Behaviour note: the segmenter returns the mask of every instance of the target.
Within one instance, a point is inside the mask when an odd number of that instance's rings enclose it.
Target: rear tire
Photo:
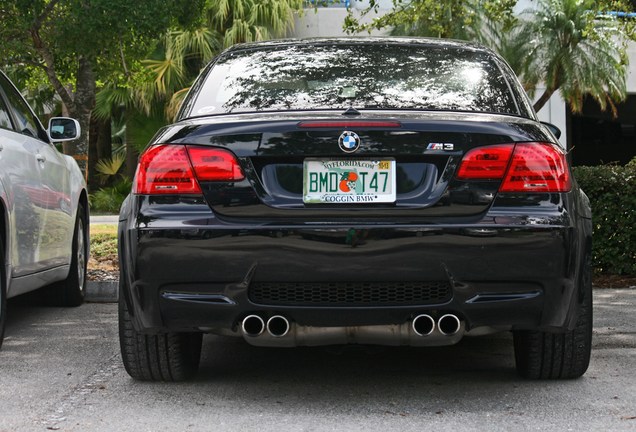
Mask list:
[[[579,309],[579,314],[576,326],[573,330],[562,333],[552,333],[536,331],[514,331],[514,345],[517,370],[520,376],[530,379],[571,379],[580,377],[585,373],[589,365],[592,341],[593,303],[592,298],[591,271],[588,267],[583,278],[584,297]]]
[[[87,269],[88,255],[86,232],[86,223],[83,205],[79,204],[78,209],[73,238],[72,257],[68,276],[66,280],[57,283],[52,287],[51,298],[53,304],[61,306],[74,307],[81,305],[84,301]]]
[[[122,359],[127,373],[136,380],[149,381],[184,381],[196,374],[199,365],[202,342],[202,333],[166,333],[154,335],[149,335],[138,332],[134,329],[121,286],[122,282],[120,279],[119,310],[119,336]]]

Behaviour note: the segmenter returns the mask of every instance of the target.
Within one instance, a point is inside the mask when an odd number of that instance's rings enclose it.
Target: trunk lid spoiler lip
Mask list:
[[[370,121],[379,120],[400,122],[402,131],[433,132],[477,133],[504,136],[511,142],[538,141],[555,143],[547,127],[531,119],[499,114],[473,113],[395,111],[365,111],[363,115],[356,117],[355,121]],[[309,130],[298,127],[303,122],[311,121],[340,122],[347,120],[339,111],[305,111],[301,112],[269,113],[247,113],[210,116],[186,120],[164,127],[150,143],[199,144],[211,144],[204,137],[269,133],[285,133],[294,131]],[[336,126],[333,130],[342,130]],[[554,144],[560,145],[558,141]]]
[[[378,119],[389,120],[455,120],[479,122],[503,122],[529,124],[538,124],[537,120],[512,114],[469,111],[416,110],[386,109],[359,109],[360,116],[355,116],[357,120],[369,119],[374,120]],[[228,113],[191,117],[183,119],[173,125],[193,125],[223,123],[238,123],[258,121],[281,121],[332,120],[344,120],[349,116],[343,115],[343,109],[302,110],[294,111],[268,111]]]

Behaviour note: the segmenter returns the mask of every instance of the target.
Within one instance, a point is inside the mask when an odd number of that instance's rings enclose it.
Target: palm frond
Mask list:
[[[133,98],[132,93],[129,88],[118,86],[114,84],[106,84],[96,95],[96,100],[93,114],[99,119],[104,120],[110,118],[114,110],[123,107],[129,106],[132,102]]]
[[[112,176],[118,174],[121,168],[125,162],[125,154],[118,153],[114,153],[111,158],[103,159],[99,160],[95,166],[96,171],[104,175],[108,176]]]
[[[598,102],[601,109],[613,109],[614,103],[623,100],[626,96],[626,79],[627,69],[622,53],[621,45],[623,37],[617,20],[611,17],[597,18],[594,0],[539,0],[537,9],[523,14],[539,41],[535,57],[539,66],[538,76],[552,92],[559,91],[574,112],[581,111],[585,97],[589,96]],[[542,106],[534,106],[538,110]]]
[[[173,94],[166,108],[166,116],[170,121],[174,121],[185,97],[190,89],[190,87],[178,91]]]

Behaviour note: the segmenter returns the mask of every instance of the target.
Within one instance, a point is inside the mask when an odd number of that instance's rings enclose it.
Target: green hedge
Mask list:
[[[573,168],[574,177],[590,199],[593,213],[593,262],[596,273],[626,275],[636,275],[636,158],[625,166],[612,166],[608,165],[591,167],[583,166]]]

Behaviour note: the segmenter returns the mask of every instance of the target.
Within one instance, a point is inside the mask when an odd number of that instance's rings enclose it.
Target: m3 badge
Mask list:
[[[427,146],[427,150],[434,150],[453,151],[454,149],[454,144],[452,143],[429,143]]]

